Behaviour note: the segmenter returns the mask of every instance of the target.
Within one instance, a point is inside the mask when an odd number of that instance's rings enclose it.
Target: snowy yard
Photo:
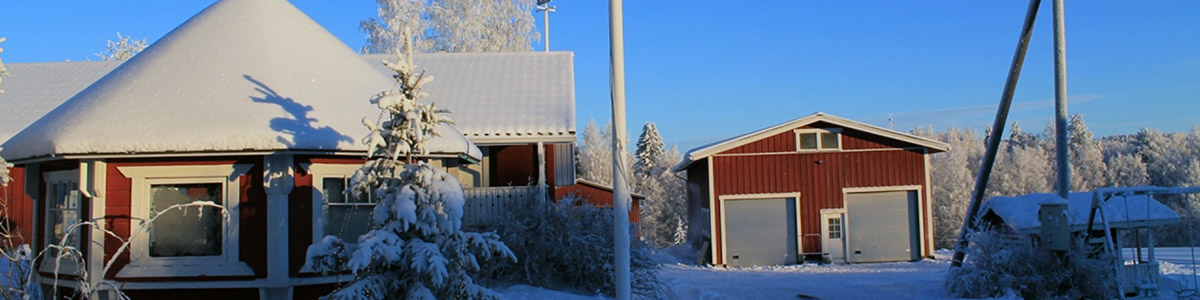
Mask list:
[[[664,264],[659,276],[670,289],[668,299],[927,299],[954,299],[946,295],[942,285],[944,276],[949,267],[949,251],[938,251],[935,259],[912,262],[827,265],[807,264],[787,266],[724,269],[677,264]],[[1159,299],[1177,299],[1176,286],[1191,287],[1191,252],[1189,248],[1159,248],[1156,252],[1157,258],[1162,262],[1163,280]],[[510,299],[603,299],[602,297],[578,295],[521,285],[499,290]]]

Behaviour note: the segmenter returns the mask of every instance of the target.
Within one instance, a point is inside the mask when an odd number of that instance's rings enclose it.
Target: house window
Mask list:
[[[46,212],[45,245],[48,252],[46,257],[55,258],[61,253],[58,249],[49,247],[53,245],[80,249],[82,232],[78,227],[72,228],[82,221],[82,204],[78,181],[78,170],[51,171],[43,174],[45,185]],[[77,269],[77,262],[79,258],[67,253],[62,253],[67,255],[62,258],[63,264],[58,268],[60,272],[75,273]],[[43,265],[43,269],[52,270],[58,259],[47,259]]]
[[[221,195],[222,185],[218,183],[207,183],[203,184],[173,184],[151,185],[150,216],[162,214],[149,226],[149,255],[155,257],[217,256],[221,255],[223,238],[221,216],[219,209],[212,207],[171,209],[172,206],[183,205],[197,201],[209,201],[219,205],[223,203]]]
[[[367,197],[358,197],[346,191],[351,188],[349,178],[362,166],[357,164],[304,164],[303,166],[313,178],[313,229],[312,242],[316,243],[328,235],[336,236],[348,243],[356,243],[360,236],[370,231],[374,226],[373,212],[376,204]]]
[[[834,128],[829,129],[801,129],[795,131],[797,142],[797,149],[800,151],[810,151],[837,150],[841,149],[840,129]]]
[[[842,223],[840,217],[828,218],[828,239],[842,239]]]
[[[322,204],[324,212],[322,216],[323,230],[322,234],[336,236],[346,242],[353,243],[357,242],[358,237],[370,231],[374,226],[373,212],[376,205],[365,195],[354,195],[354,193],[346,193],[349,182],[348,176],[322,177],[321,197],[325,198]]]
[[[253,271],[239,259],[239,205],[241,201],[241,176],[246,175],[253,164],[228,164],[223,165],[163,166],[122,166],[117,169],[131,181],[131,194],[130,263],[118,272],[117,277],[210,276],[241,276],[254,275]]]

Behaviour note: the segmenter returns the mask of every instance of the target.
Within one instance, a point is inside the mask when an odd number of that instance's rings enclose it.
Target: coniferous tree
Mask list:
[[[355,275],[354,281],[329,296],[334,299],[400,299],[499,298],[498,294],[476,283],[472,276],[481,270],[481,264],[494,259],[515,259],[514,255],[495,233],[463,232],[461,221],[464,201],[462,189],[454,176],[417,158],[427,152],[426,143],[438,135],[439,126],[450,123],[445,111],[418,101],[425,96],[420,87],[433,80],[412,63],[412,46],[407,46],[403,55],[397,50],[398,62],[383,62],[387,67],[395,72],[396,90],[379,93],[371,102],[380,108],[384,121],[378,124],[367,116],[362,122],[371,132],[363,141],[369,148],[370,160],[352,176],[350,193],[378,200],[373,215],[376,227],[358,238],[356,250],[333,235],[308,248],[308,262],[313,269],[322,272],[352,271]]]

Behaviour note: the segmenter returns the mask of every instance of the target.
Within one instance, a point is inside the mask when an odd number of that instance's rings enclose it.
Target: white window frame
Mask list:
[[[130,240],[130,262],[118,272],[117,277],[185,277],[208,276],[250,276],[255,274],[248,265],[240,261],[238,244],[240,236],[239,224],[240,196],[241,187],[239,177],[247,174],[254,164],[227,164],[223,165],[153,166],[132,166],[118,167],[119,171],[132,181],[131,190],[131,214],[130,234],[133,235]],[[222,253],[218,256],[171,257],[153,257],[149,255],[149,231],[144,228],[150,216],[150,185],[171,184],[204,184],[206,183],[221,183],[223,199],[221,203],[228,215],[227,219],[223,218]]]
[[[349,178],[358,170],[363,166],[359,164],[301,164],[308,174],[312,176],[313,199],[312,242],[315,243],[320,241],[326,235],[324,231],[325,213],[324,209],[325,203],[324,195],[322,193],[323,187],[323,180],[327,178]],[[344,241],[353,244],[357,241]],[[347,188],[351,188],[347,184]]]
[[[58,183],[74,184],[77,189],[67,190],[69,197],[78,197],[78,218],[75,223],[82,222],[86,212],[84,208],[85,200],[79,189],[79,169],[67,170],[46,172],[42,174],[42,178],[45,183],[46,191],[44,195],[44,211],[43,248],[49,250],[50,240],[54,235],[53,228],[54,224],[50,223],[51,205],[54,200],[49,198],[54,185]],[[48,251],[39,268],[41,272],[79,275],[81,267],[78,260],[85,257],[75,257],[65,256],[59,266],[55,251]],[[83,247],[87,242],[82,235],[84,230],[78,227],[75,233],[78,244],[67,246],[74,246],[77,250],[82,251]]]
[[[310,163],[302,163],[301,166],[312,179],[312,243],[314,244],[322,240],[326,234],[324,233],[325,213],[324,209],[325,201],[322,191],[324,187],[323,180],[327,178],[350,178],[357,170],[361,169],[362,164],[332,164]],[[315,272],[307,262],[299,272]],[[354,244],[358,241],[343,241],[350,244]]]
[[[806,128],[804,129],[799,129],[793,130],[795,137],[795,146],[798,152],[836,151],[841,150],[843,145],[842,132],[841,128]],[[803,149],[802,147],[801,134],[816,133],[817,145],[817,149]],[[837,145],[834,147],[826,147],[823,144],[821,134],[830,133],[837,135]]]

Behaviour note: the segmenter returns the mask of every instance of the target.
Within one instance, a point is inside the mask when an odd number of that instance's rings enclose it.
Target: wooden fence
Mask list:
[[[517,209],[526,208],[538,199],[539,188],[533,187],[519,186],[521,187],[499,187],[469,188],[464,190],[464,197],[466,201],[462,221],[463,226],[477,226],[494,224],[508,216],[508,212]]]

